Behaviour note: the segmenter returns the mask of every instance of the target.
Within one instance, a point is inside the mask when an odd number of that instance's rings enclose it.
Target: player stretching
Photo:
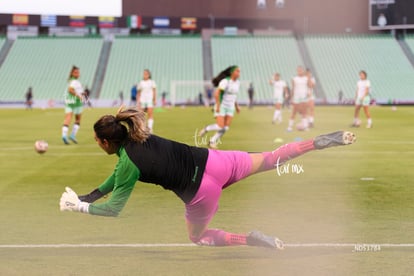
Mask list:
[[[148,127],[151,133],[153,132],[153,126],[154,122],[153,115],[153,109],[156,104],[156,83],[151,78],[151,72],[146,68],[143,72],[143,78],[138,85],[137,90],[137,103],[138,109],[143,109],[147,113],[148,117]]]
[[[230,66],[219,74],[219,75],[212,80],[213,84],[217,88],[214,95],[215,99],[214,111],[214,115],[216,119],[216,124],[212,124],[205,127],[199,132],[199,136],[202,137],[209,131],[217,131],[214,136],[212,136],[209,143],[209,147],[215,149],[217,147],[221,137],[229,130],[235,111],[238,113],[240,112],[239,106],[236,100],[240,89],[240,83],[239,79],[240,75],[240,70],[238,66]]]
[[[75,115],[75,122],[73,126],[72,131],[69,138],[73,143],[77,144],[76,135],[80,127],[81,115],[83,107],[84,91],[83,87],[79,80],[80,75],[80,71],[78,67],[73,66],[70,72],[68,89],[65,98],[65,116],[62,129],[62,139],[65,144],[69,145],[68,137],[69,127],[73,114]]]
[[[297,69],[297,75],[292,80],[292,86],[293,100],[292,98],[293,107],[287,131],[292,131],[295,117],[298,112],[302,117],[302,121],[300,130],[307,130],[308,128],[307,114],[308,102],[308,78],[305,74],[304,68],[300,65]]]
[[[364,111],[367,118],[367,123],[366,128],[371,128],[372,126],[372,121],[371,116],[369,111],[370,99],[371,101],[370,94],[370,86],[371,86],[370,82],[367,78],[367,73],[364,71],[360,71],[359,75],[360,79],[357,83],[357,87],[355,99],[355,107],[354,120],[352,126],[355,127],[359,127],[361,123],[359,119],[359,113],[362,105]]]
[[[276,121],[278,124],[282,122],[282,113],[281,111],[284,100],[285,95],[288,93],[286,81],[280,79],[280,75],[279,73],[275,73],[274,75],[274,79],[272,79],[268,82],[273,86],[273,98],[275,106],[275,109],[272,121],[273,125]]]
[[[118,216],[128,200],[137,181],[156,184],[174,192],[185,204],[185,214],[190,241],[200,245],[219,246],[241,245],[260,246],[274,248],[283,248],[283,244],[279,239],[265,235],[257,231],[253,231],[247,235],[230,233],[223,230],[207,228],[209,223],[218,209],[218,203],[223,189],[253,174],[274,169],[276,164],[280,164],[313,150],[349,144],[355,141],[354,133],[340,131],[316,137],[315,139],[287,144],[271,152],[253,153],[238,151],[223,151],[194,147],[149,134],[145,125],[145,113],[132,109],[119,112],[116,116],[108,115],[103,116],[94,124],[95,138],[99,146],[108,154],[117,154],[119,159],[114,171],[98,188],[86,195],[79,196],[67,186],[60,200],[60,210],[86,213],[103,216]],[[111,192],[111,196],[105,203],[92,203]]]

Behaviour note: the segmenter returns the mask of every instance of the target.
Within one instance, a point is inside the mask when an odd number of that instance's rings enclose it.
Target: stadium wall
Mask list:
[[[144,17],[163,16],[175,18],[179,18],[183,16],[191,16],[199,18],[199,24],[210,26],[212,17],[214,17],[214,23],[216,28],[237,24],[239,28],[257,29],[271,27],[277,29],[290,29],[298,33],[342,33],[346,32],[361,33],[369,33],[368,24],[368,0],[285,0],[285,4],[283,8],[276,8],[274,0],[266,0],[267,7],[260,10],[257,6],[257,0],[246,0],[242,1],[236,0],[204,1],[182,0],[171,1],[161,0],[152,0],[149,5],[147,1],[123,0],[123,15],[137,14]]]

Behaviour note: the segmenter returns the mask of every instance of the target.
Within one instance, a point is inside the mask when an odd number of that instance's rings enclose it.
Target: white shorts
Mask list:
[[[140,105],[142,109],[151,108],[155,107],[154,106],[153,101],[143,101],[145,102],[140,102]]]
[[[230,107],[226,107],[221,104],[220,106],[220,110],[217,114],[216,109],[216,105],[214,105],[214,117],[221,116],[223,117],[228,116],[233,117],[235,112],[235,107],[229,108]]]
[[[279,98],[273,98],[273,103],[276,104],[283,104],[284,100],[282,97],[277,97]]]

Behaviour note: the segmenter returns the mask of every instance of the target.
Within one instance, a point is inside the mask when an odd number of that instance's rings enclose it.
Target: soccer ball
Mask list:
[[[307,130],[307,126],[306,128],[305,125],[301,122],[296,125],[296,129],[299,131],[303,131]]]
[[[37,153],[41,154],[45,153],[48,149],[48,143],[46,141],[42,140],[37,140],[39,141],[36,141],[34,146]]]

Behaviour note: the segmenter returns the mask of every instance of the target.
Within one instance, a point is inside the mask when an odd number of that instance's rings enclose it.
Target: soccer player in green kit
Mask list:
[[[83,107],[84,89],[81,84],[79,80],[80,75],[80,71],[78,67],[73,66],[70,73],[69,80],[68,88],[65,97],[65,116],[62,129],[62,139],[65,144],[69,145],[69,139],[76,144],[78,143],[76,137],[76,135],[80,127],[81,115]],[[71,133],[68,138],[69,126],[74,113],[75,117],[75,122]]]
[[[71,189],[67,187],[60,200],[60,210],[86,213],[102,216],[117,216],[124,207],[137,181],[159,185],[165,189],[173,191],[185,204],[185,216],[190,240],[198,245],[217,246],[248,245],[283,249],[283,242],[277,238],[266,235],[258,231],[253,231],[248,234],[239,234],[231,233],[218,229],[209,229],[208,225],[218,208],[218,203],[223,189],[253,174],[274,169],[276,164],[280,164],[313,150],[351,144],[355,141],[355,135],[346,131],[341,131],[319,136],[314,139],[286,144],[271,152],[253,153],[238,151],[225,151],[194,147],[150,134],[146,126],[145,115],[142,111],[131,109],[118,112],[117,116],[107,115],[100,118],[94,125],[95,139],[100,147],[108,154],[118,154],[119,160],[114,171],[99,187],[88,194],[79,196]],[[93,203],[98,199],[112,192],[111,196],[105,203]]]

